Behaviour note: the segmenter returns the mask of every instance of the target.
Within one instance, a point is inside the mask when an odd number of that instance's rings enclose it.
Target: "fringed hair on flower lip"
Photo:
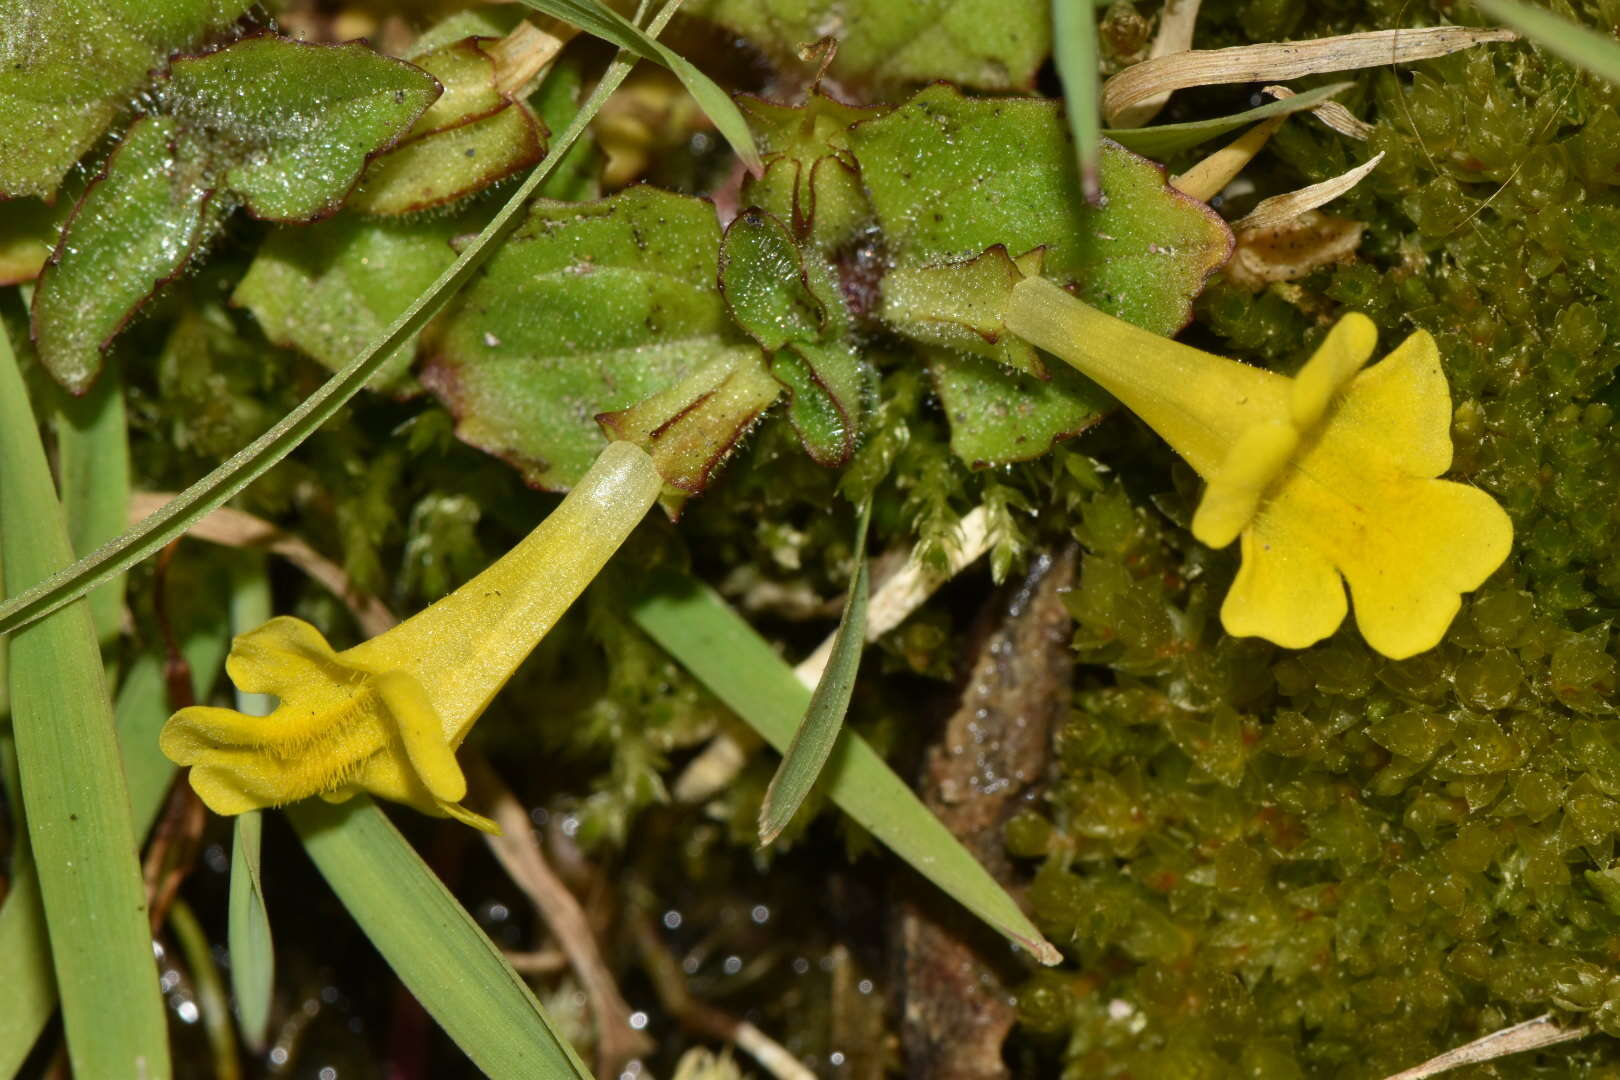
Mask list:
[[[484,708],[645,515],[664,484],[648,456],[632,443],[612,442],[561,504],[516,547],[462,587],[396,627],[342,652],[335,652],[315,626],[283,615],[235,638],[226,670],[241,691],[273,695],[280,704],[266,717],[205,705],[178,710],[164,726],[159,745],[170,759],[191,769],[191,786],[213,811],[228,815],[314,797],[340,802],[362,791],[497,833],[495,823],[460,806],[468,786],[454,753]]]

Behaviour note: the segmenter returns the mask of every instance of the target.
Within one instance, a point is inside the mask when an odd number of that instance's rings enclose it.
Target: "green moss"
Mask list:
[[[1040,861],[1031,899],[1042,927],[1070,950],[1083,976],[1043,972],[1024,987],[1020,1009],[1030,1038],[1063,1036],[1067,1076],[1382,1076],[1540,1011],[1569,1010],[1609,1033],[1620,1031],[1620,983],[1610,975],[1620,944],[1620,887],[1614,865],[1620,807],[1620,728],[1611,619],[1617,607],[1620,451],[1612,432],[1620,259],[1620,128],[1611,117],[1616,91],[1518,46],[1422,64],[1418,76],[1378,74],[1373,148],[1389,155],[1370,180],[1332,209],[1370,223],[1361,259],[1304,280],[1306,294],[1372,314],[1390,346],[1415,327],[1436,335],[1453,388],[1457,475],[1500,498],[1516,522],[1515,556],[1465,607],[1438,650],[1400,663],[1377,657],[1350,630],[1301,653],[1223,638],[1209,611],[1235,570],[1235,552],[1202,553],[1178,526],[1186,496],[1168,472],[1086,495],[1075,531],[1088,550],[1071,605],[1080,659],[1094,665],[1056,742],[1061,766],[1044,823],[1025,813],[1008,828],[1009,849]],[[1314,309],[1277,289],[1254,296],[1217,285],[1200,302],[1199,321],[1232,355],[1291,371],[1321,336]],[[1314,125],[1290,123],[1268,158],[1279,186],[1312,181],[1345,167],[1341,141]],[[1595,1040],[1501,1064],[1491,1076],[1615,1076],[1620,1063],[1609,1042]],[[1247,4],[1244,19],[1290,18],[1288,5]]]

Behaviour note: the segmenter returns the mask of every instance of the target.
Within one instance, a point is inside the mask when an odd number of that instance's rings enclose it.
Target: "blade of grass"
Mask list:
[[[12,1077],[19,1071],[58,1002],[45,921],[32,856],[23,832],[12,855],[11,888],[0,910],[0,1077]],[[176,768],[157,750],[157,732],[170,713],[161,658],[148,652],[135,659],[120,689],[115,715],[137,836],[148,833],[159,811]],[[223,619],[199,623],[182,643],[182,653],[192,671],[194,694],[201,701],[220,673],[227,648],[226,626]]]
[[[1521,33],[1532,42],[1613,83],[1620,83],[1620,43],[1608,36],[1549,11],[1513,0],[1478,0],[1478,7],[1493,19]]]
[[[1354,85],[1350,82],[1340,82],[1269,102],[1245,112],[1204,120],[1142,128],[1106,129],[1102,134],[1139,154],[1161,160],[1170,155],[1250,124],[1275,116],[1308,110]]]
[[[119,535],[126,527],[130,482],[127,429],[121,366],[110,357],[102,375],[87,394],[79,398],[60,390],[54,393],[53,427],[56,433],[60,495],[74,554],[86,554]],[[98,640],[104,645],[116,639],[120,631],[124,593],[123,576],[113,577],[89,594],[90,609]]]
[[[10,643],[12,716],[27,821],[50,938],[71,1063],[78,1077],[162,1077],[171,1074],[166,1022],[151,945],[133,821],[100,655],[87,604],[79,603],[16,635]],[[39,580],[72,561],[71,547],[32,409],[7,335],[0,328],[0,523],[0,544],[11,581]]]
[[[169,928],[191,972],[198,1010],[213,1054],[213,1077],[217,1080],[241,1080],[242,1073],[235,1030],[231,1020],[228,997],[206,933],[189,906],[183,899],[176,896],[169,911],[168,921]]]
[[[777,653],[713,590],[689,578],[665,574],[649,582],[649,590],[634,601],[628,613],[639,626],[779,751],[787,751],[811,695]],[[978,917],[1048,965],[1062,960],[1056,948],[1044,939],[1014,901],[862,738],[850,731],[837,744],[824,774],[827,793],[834,803],[892,851]]]
[[[553,1025],[531,991],[461,905],[370,799],[362,795],[338,806],[310,798],[284,810],[322,875],[399,978],[481,1071],[494,1080],[573,1077],[590,1080],[590,1073]]]
[[[1085,0],[1052,0],[1053,38],[1053,56],[1057,72],[1063,85],[1068,122],[1075,142],[1082,192],[1087,200],[1095,205],[1100,199],[1101,122],[1100,117],[1100,74],[1095,5]]]
[[[245,1043],[256,1053],[262,1052],[267,1042],[274,982],[274,944],[262,885],[261,862],[262,813],[251,810],[236,817],[234,822],[228,910],[227,944],[231,961],[231,984],[236,997],[239,1022]]]
[[[829,758],[843,728],[844,719],[850,703],[864,643],[869,589],[869,567],[865,549],[872,500],[867,499],[860,510],[856,533],[854,573],[829,658],[802,719],[764,796],[758,823],[761,846],[773,843],[806,799]]]
[[[630,71],[633,61],[621,55],[611,64],[571,124],[555,139],[546,158],[532,171],[498,213],[436,281],[417,297],[377,339],[269,430],[138,525],[72,565],[41,579],[26,573],[12,573],[14,584],[32,580],[37,582],[0,604],[0,635],[11,633],[57,610],[154,553],[206,513],[224,503],[271,468],[335,414],[400,346],[409,340],[478,269],[519,221],[519,212]],[[669,0],[654,18],[648,30],[655,35],[673,15],[680,0]]]
[[[677,77],[752,173],[759,177],[763,168],[759,152],[746,122],[728,94],[683,57],[657,41],[620,14],[595,0],[521,0],[526,6],[569,23],[636,56],[665,66]]]
[[[0,738],[0,765],[16,829],[10,859],[10,887],[0,911],[0,1077],[15,1077],[30,1054],[56,1005],[57,997],[45,918],[39,891],[38,878],[22,815],[14,742],[8,732]]]
[[[254,810],[234,818],[229,891],[227,944],[231,961],[230,976],[244,1041],[256,1052],[261,1052],[267,1040],[274,980],[274,946],[262,883],[261,859],[262,813]],[[270,591],[262,552],[242,552],[238,561],[239,570],[232,575],[231,623],[236,635],[269,621],[272,613]],[[249,715],[268,715],[273,701],[268,695],[244,692],[238,688],[235,693],[237,710]]]

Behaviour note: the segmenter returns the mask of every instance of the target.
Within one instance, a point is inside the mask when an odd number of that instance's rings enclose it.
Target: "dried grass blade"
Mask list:
[[[1128,110],[1162,93],[1195,86],[1251,82],[1279,82],[1319,73],[1343,71],[1435,58],[1482,43],[1516,40],[1517,35],[1509,30],[1445,26],[1375,31],[1302,41],[1183,52],[1136,64],[1109,79],[1103,86],[1103,112],[1111,125]]]
[[[1417,1066],[1389,1076],[1385,1080],[1421,1080],[1463,1066],[1482,1063],[1513,1054],[1539,1049],[1592,1035],[1592,1028],[1585,1026],[1563,1027],[1547,1014],[1498,1031],[1439,1055]]]
[[[1150,60],[1191,50],[1201,0],[1167,0],[1149,55]],[[1168,101],[1171,92],[1167,90],[1123,111],[1114,121],[1124,127],[1139,127],[1152,121]]]
[[[1251,229],[1268,228],[1287,222],[1310,210],[1315,209],[1349,191],[1376,167],[1385,155],[1381,152],[1368,161],[1332,179],[1287,193],[1262,200],[1251,212],[1232,226],[1235,232]]]
[[[1332,130],[1360,141],[1366,141],[1376,128],[1356,117],[1341,102],[1327,101],[1310,108],[1313,115]],[[1280,100],[1292,99],[1298,96],[1292,89],[1277,84],[1263,87],[1264,92]]]

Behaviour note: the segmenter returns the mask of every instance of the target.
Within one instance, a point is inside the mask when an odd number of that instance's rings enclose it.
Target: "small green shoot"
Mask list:
[[[777,838],[802,805],[827,762],[841,731],[851,699],[865,639],[866,612],[869,598],[869,567],[865,552],[866,536],[871,513],[871,499],[867,499],[860,508],[854,548],[854,573],[827,666],[816,686],[807,710],[765,794],[759,817],[760,844],[767,846]]]

